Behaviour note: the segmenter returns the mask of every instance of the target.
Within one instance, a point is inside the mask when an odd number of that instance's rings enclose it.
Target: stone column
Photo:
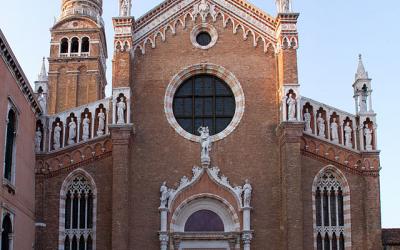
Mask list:
[[[282,219],[281,223],[282,239],[291,239],[283,241],[282,249],[289,250],[303,250],[303,213],[302,190],[301,157],[301,138],[303,133],[304,123],[302,122],[285,122],[280,124],[278,131],[280,150],[281,173],[282,201]]]
[[[252,233],[250,223],[250,217],[251,207],[247,206],[243,207],[243,234],[242,232],[243,248],[245,250],[250,250],[251,243],[252,237]]]
[[[112,197],[112,245],[111,249],[116,250],[127,250],[131,249],[129,245],[129,196],[128,194],[130,189],[129,186],[130,148],[133,136],[133,124],[124,124],[122,125],[109,125],[113,147],[112,156],[113,160],[113,164]]]

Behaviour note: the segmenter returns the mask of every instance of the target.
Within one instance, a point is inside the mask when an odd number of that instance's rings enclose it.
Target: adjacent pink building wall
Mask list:
[[[1,214],[7,210],[13,214],[14,221],[13,226],[14,235],[13,240],[13,250],[31,250],[34,243],[35,229],[34,198],[35,200],[35,176],[34,172],[35,156],[34,147],[35,125],[35,111],[31,108],[31,104],[26,98],[20,89],[17,81],[14,77],[12,72],[2,56],[0,56],[0,153],[0,208]],[[6,124],[9,96],[12,99],[19,112],[17,120],[16,152],[15,173],[15,194],[9,192],[9,188],[3,184],[3,177],[5,142]],[[1,215],[0,220],[3,220]]]

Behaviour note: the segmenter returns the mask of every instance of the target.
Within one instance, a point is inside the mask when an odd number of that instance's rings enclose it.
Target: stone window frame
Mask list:
[[[63,182],[60,190],[59,221],[59,233],[58,250],[64,250],[65,236],[64,237],[65,227],[65,209],[66,197],[68,190],[69,184],[73,181],[75,177],[79,176],[83,176],[90,184],[92,190],[93,200],[93,209],[92,224],[93,222],[92,231],[92,250],[96,250],[96,235],[97,203],[97,188],[94,180],[92,176],[88,172],[81,168],[78,168],[72,172],[65,178]]]
[[[3,227],[3,223],[5,216],[9,215],[10,216],[12,229],[10,240],[10,246],[9,250],[13,250],[14,248],[15,230],[15,212],[7,206],[5,205],[3,205],[1,209],[0,229],[2,233],[3,230],[2,227]],[[0,234],[0,247],[1,249],[2,235],[2,234]]]
[[[79,57],[83,55],[83,54],[86,56],[90,56],[92,47],[91,44],[92,44],[92,40],[90,36],[86,34],[83,34],[79,36],[76,35],[71,37],[64,36],[59,39],[58,46],[59,47],[58,52],[58,57],[71,57],[71,54],[73,54],[79,56]],[[84,38],[86,38],[88,39],[89,47],[89,51],[87,52],[82,52],[82,42]],[[78,52],[71,52],[72,40],[72,39],[77,38],[78,40]],[[61,53],[62,40],[67,39],[68,43],[67,53]]]
[[[200,136],[194,135],[184,130],[178,123],[173,112],[173,101],[175,93],[181,84],[191,77],[200,74],[207,74],[215,76],[224,81],[231,89],[234,95],[236,108],[232,121],[229,124],[224,130],[217,134],[211,136],[211,140],[214,142],[223,139],[230,134],[236,129],[242,118],[245,110],[245,98],[243,90],[240,83],[233,73],[232,73],[223,67],[219,65],[208,63],[202,63],[189,66],[181,70],[180,72],[173,76],[166,89],[166,92],[164,100],[164,110],[167,120],[177,133],[187,139],[196,142],[200,142]]]
[[[346,178],[344,174],[336,167],[332,165],[327,165],[318,172],[314,178],[312,186],[312,202],[313,222],[313,226],[314,250],[317,250],[317,241],[318,231],[316,223],[316,199],[315,199],[317,187],[318,187],[317,183],[319,179],[323,175],[328,172],[332,172],[341,184],[343,195],[343,204],[344,226],[343,234],[344,236],[345,250],[352,250],[351,231],[351,211],[350,188]],[[330,227],[327,227],[328,233]],[[337,237],[339,238],[339,234]]]
[[[214,26],[210,25],[212,24],[205,23],[201,23],[193,27],[193,28],[190,34],[190,40],[194,47],[200,49],[204,50],[208,50],[209,49],[215,45],[218,39],[218,33]],[[201,33],[202,32],[206,32],[210,35],[211,39],[210,43],[204,46],[200,45],[197,41],[197,35]]]
[[[3,181],[3,185],[7,186],[11,192],[11,193],[15,193],[16,171],[16,162],[17,158],[16,154],[17,148],[17,141],[19,132],[18,127],[19,129],[19,120],[20,112],[15,102],[11,96],[8,96],[7,112],[5,114],[5,125],[6,123],[5,129],[3,157],[4,157],[2,167],[3,165],[2,177]],[[11,109],[12,110],[13,110],[15,114],[16,118],[15,119],[15,128],[12,155],[11,176],[10,180],[4,177],[5,173],[5,158],[7,142],[7,133],[8,115]]]

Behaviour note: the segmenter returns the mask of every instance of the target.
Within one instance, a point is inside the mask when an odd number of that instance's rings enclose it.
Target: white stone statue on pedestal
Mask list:
[[[305,131],[309,133],[312,133],[311,122],[311,115],[308,110],[308,108],[306,108],[305,111],[304,115],[305,127]]]
[[[103,111],[103,109],[100,109],[100,110],[98,114],[98,124],[97,135],[100,136],[104,134],[105,124],[105,115]]]
[[[119,102],[117,104],[117,124],[125,124],[125,113],[126,105],[124,101],[125,98],[123,97],[121,97]]]
[[[89,139],[90,133],[90,119],[88,118],[88,114],[85,114],[85,117],[82,122],[83,126],[82,124],[83,129],[82,136],[82,140],[86,141],[87,140]]]
[[[38,97],[38,99],[37,99],[39,104],[42,109],[43,113],[46,113],[46,98],[44,94],[42,93],[40,93]]]
[[[338,130],[338,126],[336,120],[336,118],[334,118],[333,117],[332,122],[330,126],[331,130],[331,138],[333,142],[338,143],[339,141]]]
[[[61,132],[62,130],[59,123],[57,123],[54,129],[53,144],[53,146],[55,150],[59,149],[61,146]]]
[[[250,207],[251,198],[252,190],[252,186],[250,184],[248,179],[246,179],[245,185],[243,187],[243,191],[244,207]]]
[[[211,144],[211,138],[210,136],[208,127],[201,127],[203,126],[199,127],[198,131],[200,134],[201,152],[201,160],[202,164],[209,164],[210,162],[210,158]]]
[[[41,149],[42,133],[39,127],[38,127],[36,132],[35,133],[35,148],[36,152],[40,152],[41,150]]]
[[[365,125],[364,129],[365,143],[365,150],[372,150],[372,130],[367,126],[369,125]]]
[[[129,0],[120,0],[120,15],[121,17],[125,17],[130,16],[131,8],[131,1]]]
[[[166,187],[166,183],[165,180],[161,186],[160,191],[161,195],[160,200],[161,201],[160,204],[160,208],[166,208],[169,196],[170,196],[170,193],[167,186]]]
[[[276,0],[276,2],[278,13],[287,13],[291,12],[291,3],[290,1],[292,0]]]
[[[296,104],[297,102],[295,98],[293,98],[293,94],[289,94],[289,95],[286,102],[288,106],[288,120],[291,121],[295,121],[296,119]]]
[[[77,127],[75,122],[72,118],[71,120],[72,121],[68,124],[69,128],[68,145],[74,144],[75,143],[76,133],[76,127]]]
[[[345,138],[345,146],[349,147],[353,147],[352,142],[352,138],[351,140],[352,135],[352,131],[353,131],[351,127],[350,126],[350,122],[347,122],[344,128]]]
[[[323,137],[325,137],[325,121],[322,116],[322,113],[319,113],[317,120],[318,130],[318,136]]]
[[[364,93],[361,94],[360,107],[360,112],[367,112],[367,95]]]

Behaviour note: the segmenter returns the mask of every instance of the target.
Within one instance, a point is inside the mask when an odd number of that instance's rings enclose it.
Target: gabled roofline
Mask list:
[[[0,27],[0,53],[1,57],[9,69],[16,81],[21,91],[24,95],[26,99],[30,104],[33,112],[38,115],[42,114],[41,108],[37,101],[32,88],[16,57],[13,52],[4,35]]]

